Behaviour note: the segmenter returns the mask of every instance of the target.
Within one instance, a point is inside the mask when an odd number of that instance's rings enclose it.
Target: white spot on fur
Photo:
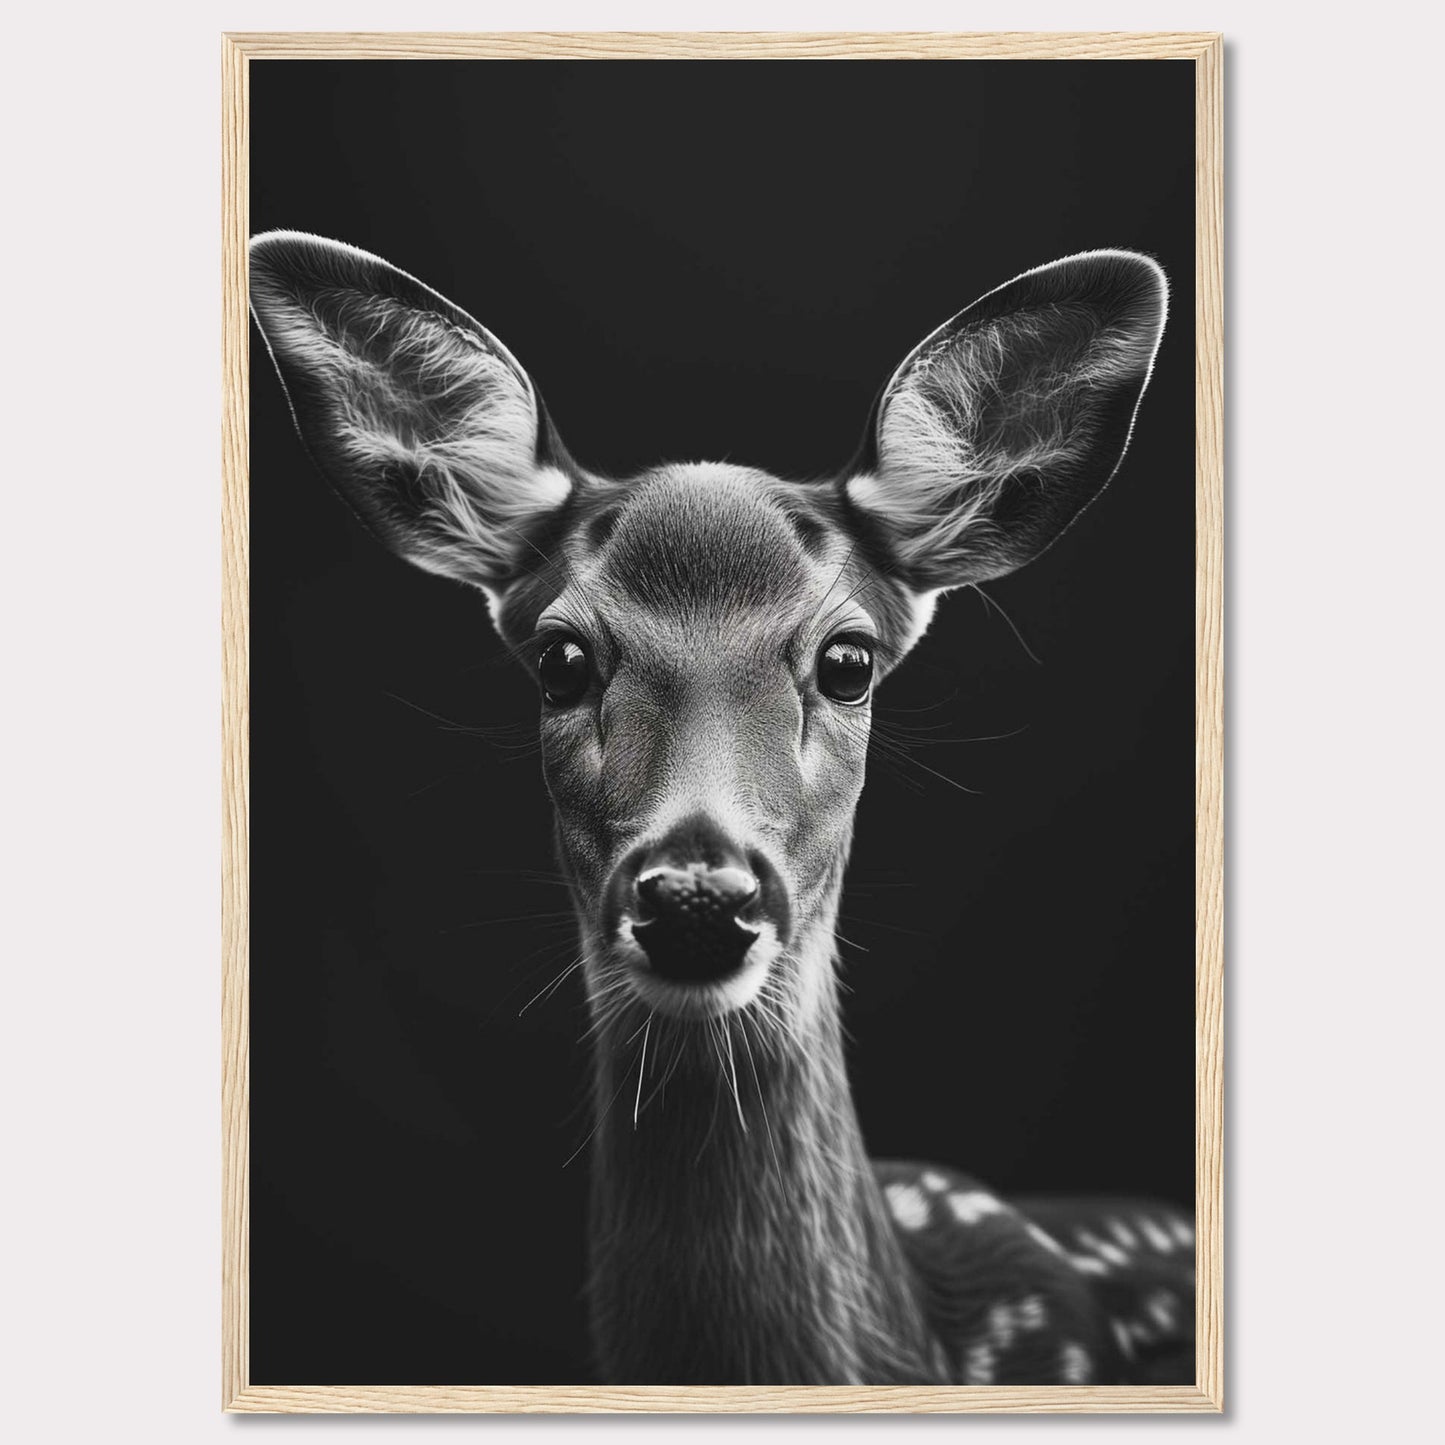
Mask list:
[[[1108,1227],[1120,1245],[1129,1250],[1137,1249],[1139,1242],[1138,1237],[1128,1226],[1124,1221],[1118,1218],[1109,1218]]]
[[[1079,1243],[1110,1264],[1121,1267],[1129,1263],[1128,1255],[1116,1245],[1101,1239],[1090,1230],[1082,1229],[1075,1232]]]
[[[991,1342],[1001,1350],[1007,1350],[1015,1339],[1016,1323],[1013,1311],[1007,1303],[994,1306],[988,1313],[988,1328]]]
[[[1177,1316],[1177,1300],[1168,1290],[1160,1290],[1152,1293],[1145,1303],[1146,1312],[1156,1325],[1165,1331],[1174,1329]]]
[[[1173,1236],[1179,1244],[1187,1248],[1193,1248],[1195,1241],[1195,1232],[1192,1226],[1183,1220],[1176,1217],[1169,1220],[1169,1229]]]
[[[1063,1344],[1060,1355],[1060,1371],[1066,1384],[1087,1384],[1092,1377],[1092,1361],[1086,1349],[1080,1344],[1073,1342]]]
[[[965,1356],[963,1373],[965,1383],[978,1385],[992,1384],[995,1378],[996,1356],[993,1348],[988,1342],[980,1342],[969,1347]]]
[[[1128,1360],[1134,1360],[1136,1351],[1133,1342],[1130,1326],[1125,1322],[1118,1319],[1111,1319],[1110,1324],[1121,1354]]]
[[[1015,1309],[1015,1319],[1022,1330],[1035,1330],[1043,1328],[1047,1322],[1047,1312],[1043,1299],[1037,1295],[1030,1295],[1021,1300]]]
[[[916,1186],[910,1184],[894,1183],[887,1186],[885,1193],[895,1219],[901,1227],[911,1232],[921,1229],[928,1223],[931,1211],[927,1198]]]
[[[1073,1254],[1068,1256],[1069,1261],[1078,1272],[1090,1275],[1101,1276],[1109,1274],[1109,1267],[1102,1260],[1090,1255],[1083,1255]]]
[[[938,1172],[930,1170],[923,1173],[921,1177],[921,1182],[924,1187],[936,1193],[946,1191],[948,1184],[947,1178]]]
[[[958,1191],[948,1195],[948,1203],[956,1218],[962,1223],[970,1225],[976,1224],[986,1217],[1003,1212],[1005,1207],[997,1198],[982,1191]]]
[[[1057,1255],[1064,1255],[1063,1248],[1056,1239],[1036,1224],[1031,1222],[1026,1225],[1027,1232],[1034,1241]]]
[[[1141,1231],[1148,1242],[1156,1251],[1167,1254],[1173,1252],[1175,1245],[1169,1234],[1155,1221],[1148,1217],[1140,1217],[1138,1223]]]

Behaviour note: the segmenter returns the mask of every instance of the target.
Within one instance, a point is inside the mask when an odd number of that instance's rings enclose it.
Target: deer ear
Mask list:
[[[1043,552],[1105,487],[1123,456],[1164,325],[1168,284],[1154,261],[1129,251],[1098,251],[1070,257],[1029,272],[983,297],[925,339],[897,370],[880,397],[871,438],[871,467],[846,483],[849,498],[876,526],[903,576],[921,590],[952,588],[1007,574]]]
[[[544,456],[547,427],[532,382],[507,350],[471,317],[411,277],[364,251],[309,235],[278,230],[253,239],[250,254],[251,308],[284,385],[301,438],[323,475],[370,529],[397,554],[425,570],[472,583],[498,597],[525,568],[529,536],[565,503],[572,487],[567,475]]]

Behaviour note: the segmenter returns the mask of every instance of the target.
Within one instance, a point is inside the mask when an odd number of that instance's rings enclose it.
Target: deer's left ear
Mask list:
[[[400,556],[425,570],[474,584],[498,599],[535,559],[532,539],[567,500],[573,488],[532,383],[506,348],[467,313],[382,259],[341,243],[295,232],[270,232],[251,242],[251,306],[288,395],[301,438],[323,474],[374,534]]]
[[[846,483],[849,498],[878,529],[903,578],[921,591],[952,588],[1007,574],[1044,551],[1104,488],[1123,456],[1163,329],[1168,295],[1164,273],[1151,259],[1126,251],[1100,251],[1074,256],[1028,272],[983,297],[925,339],[897,370],[880,397],[871,438],[871,465]]]

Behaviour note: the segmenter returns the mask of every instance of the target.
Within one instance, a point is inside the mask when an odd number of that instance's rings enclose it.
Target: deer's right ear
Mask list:
[[[567,500],[570,478],[542,455],[544,420],[532,382],[506,348],[464,312],[410,276],[358,248],[299,233],[276,231],[254,238],[250,253],[250,306],[284,385],[302,441],[323,474],[365,524],[398,555],[426,570],[477,585],[496,598],[526,570],[530,539]]]

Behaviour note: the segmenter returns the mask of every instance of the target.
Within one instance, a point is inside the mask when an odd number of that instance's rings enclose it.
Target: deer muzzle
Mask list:
[[[650,976],[677,985],[721,984],[742,972],[749,963],[749,954],[769,923],[778,936],[785,932],[788,909],[778,874],[760,850],[742,848],[712,819],[696,814],[669,829],[661,838],[636,850],[619,868],[613,888],[618,920],[628,919],[632,938],[641,951],[640,967]]]

